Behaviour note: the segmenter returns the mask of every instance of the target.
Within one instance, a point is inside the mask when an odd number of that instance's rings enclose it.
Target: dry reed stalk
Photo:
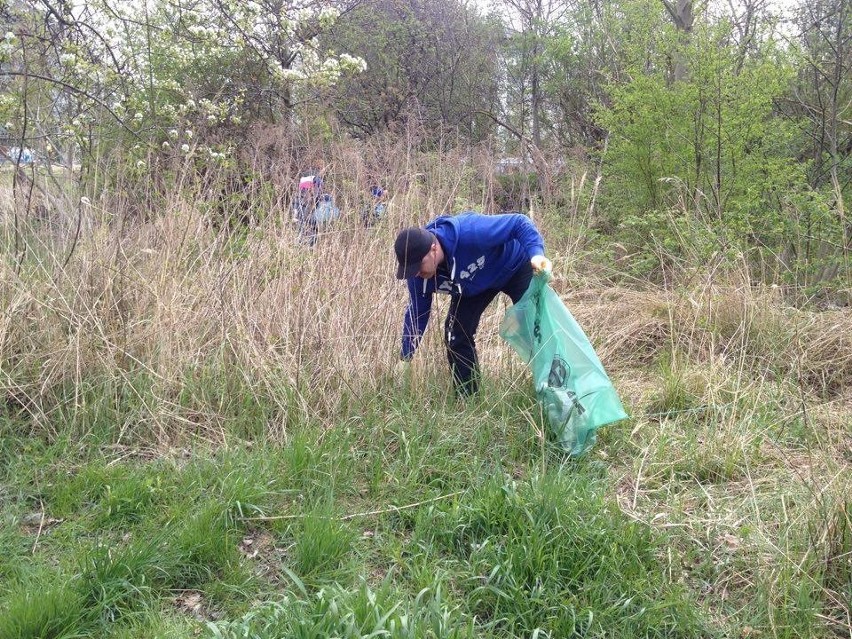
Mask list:
[[[790,346],[797,350],[797,371],[805,385],[815,389],[829,397],[841,395],[852,388],[852,313],[847,310],[828,311],[800,317],[795,330],[796,341]]]
[[[570,292],[563,296],[563,300],[595,347],[599,357],[607,369],[615,370],[641,367],[650,363],[668,346],[672,331],[667,315],[667,301],[661,291],[637,291],[619,287],[610,287]]]
[[[176,187],[161,194],[161,206],[140,216],[118,197],[93,206],[93,223],[64,269],[61,250],[10,288],[4,275],[5,314],[0,325],[5,387],[20,389],[35,403],[65,382],[78,386],[98,375],[124,385],[135,370],[145,372],[153,382],[152,421],[182,429],[187,422],[177,399],[189,379],[212,367],[237,374],[252,393],[288,410],[287,393],[295,389],[305,412],[327,416],[350,393],[368,399],[383,383],[397,352],[405,298],[405,288],[393,279],[392,239],[398,227],[421,223],[461,202],[485,202],[486,190],[474,188],[491,161],[484,152],[420,155],[415,134],[386,139],[374,147],[358,143],[326,149],[336,160],[328,165],[327,183],[344,212],[341,220],[321,231],[316,247],[303,246],[290,220],[290,197],[299,167],[298,146],[279,131],[255,146],[251,164],[276,190],[249,204],[248,227],[224,221],[219,187],[227,178],[212,171],[199,183],[181,166]],[[591,279],[571,257],[580,245],[579,235],[549,229],[561,220],[544,217],[545,233],[553,233],[558,261],[566,267],[565,302],[595,344],[606,367],[617,374],[648,366],[665,350],[676,349],[703,363],[719,355],[733,362],[739,383],[772,367],[787,371],[795,361],[808,387],[842,388],[849,375],[848,312],[817,316],[794,313],[780,306],[772,290],[757,288],[743,272],[724,282],[707,275],[686,289],[635,291]],[[486,314],[478,337],[484,366],[493,375],[519,371],[496,333],[505,301]],[[447,381],[439,329],[446,308],[438,301],[419,366],[430,379]],[[363,228],[360,216],[368,185],[374,177],[390,190],[389,217],[370,229]],[[571,199],[571,210],[579,210],[584,181],[581,177]],[[14,372],[8,365],[11,344],[16,350]],[[319,163],[324,151],[314,150],[308,156]],[[188,418],[215,421],[213,414]]]

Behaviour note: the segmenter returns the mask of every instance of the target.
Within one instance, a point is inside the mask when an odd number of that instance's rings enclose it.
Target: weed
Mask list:
[[[349,525],[335,517],[334,511],[326,505],[319,505],[304,516],[294,530],[293,569],[306,584],[315,585],[331,583],[337,581],[345,584],[350,581],[351,569],[347,564],[350,560],[350,554],[353,548],[354,535]]]
[[[79,580],[76,585],[93,617],[103,624],[110,624],[146,610],[152,603],[154,596],[166,588],[171,580],[169,575],[174,569],[174,555],[169,555],[162,539],[155,537],[150,539],[136,540],[124,545],[114,546],[107,542],[98,543],[82,554]]]
[[[4,639],[61,639],[81,636],[91,625],[83,603],[83,596],[65,581],[33,579],[27,583],[19,583],[15,585],[0,606],[0,636]]]
[[[170,524],[168,545],[175,558],[174,571],[171,577],[171,586],[183,589],[194,588],[204,585],[209,579],[227,574],[239,564],[237,547],[240,533],[235,529],[230,512],[217,499],[211,499],[196,506]]]
[[[434,637],[461,639],[476,636],[474,621],[461,614],[458,606],[448,600],[440,583],[424,589],[411,599],[400,597],[388,583],[383,583],[375,590],[362,583],[356,590],[343,589],[335,585],[324,588],[309,599],[293,596],[278,602],[272,602],[259,606],[238,620],[229,622],[208,624],[209,636],[219,639],[236,639],[247,636],[268,639],[283,636],[317,639],[334,636],[339,637],[362,638],[382,636],[391,639],[408,639]]]
[[[554,636],[702,636],[705,630],[693,603],[683,589],[661,578],[659,563],[660,541],[642,526],[625,520],[605,504],[600,485],[582,475],[549,474],[522,484],[492,480],[481,487],[448,519],[443,517],[418,534],[432,539],[459,554],[467,565],[463,587],[470,610],[489,625],[515,636],[545,631]]]

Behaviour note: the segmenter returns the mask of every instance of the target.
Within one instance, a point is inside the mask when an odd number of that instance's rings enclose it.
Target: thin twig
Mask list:
[[[40,521],[39,526],[35,540],[31,550],[31,554],[34,555],[36,551],[37,546],[43,527],[45,520],[45,510],[43,502],[40,502],[41,512],[41,517]]]
[[[338,518],[342,521],[350,520],[355,518],[395,512],[413,508],[426,504],[453,497],[466,491],[456,491],[456,492],[429,499],[414,503],[401,506],[390,506],[384,509],[351,514]],[[270,516],[248,517],[242,517],[241,520],[246,521],[268,521],[290,519],[301,519],[310,516],[305,514],[300,514],[296,515],[286,515]]]

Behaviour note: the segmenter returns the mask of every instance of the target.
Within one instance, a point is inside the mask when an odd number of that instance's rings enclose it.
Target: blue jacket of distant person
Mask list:
[[[476,295],[490,289],[500,289],[514,273],[536,255],[544,255],[544,240],[530,219],[519,213],[488,215],[472,212],[466,212],[455,216],[441,216],[428,223],[424,228],[435,235],[445,255],[445,260],[433,278],[425,279],[415,276],[407,280],[410,301],[403,323],[401,357],[405,360],[411,359],[429,322],[433,293],[439,293],[467,297]]]

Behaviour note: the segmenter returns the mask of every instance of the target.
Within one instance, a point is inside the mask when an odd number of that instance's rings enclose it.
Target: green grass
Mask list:
[[[292,569],[305,583],[314,586],[337,582],[347,585],[352,581],[352,570],[347,564],[351,562],[354,544],[354,531],[346,522],[342,522],[332,507],[321,504],[314,509],[308,512],[291,531],[292,539]]]
[[[58,583],[32,576],[23,583],[18,583],[5,592],[3,613],[0,617],[0,637],[7,639],[56,639],[75,636],[88,630],[92,625],[87,613],[83,595],[65,583]]]
[[[691,599],[679,585],[670,583],[663,574],[661,560],[665,553],[663,544],[645,527],[630,521],[608,503],[596,470],[582,463],[567,473],[562,468],[523,483],[496,479],[485,484],[439,524],[427,527],[423,534],[431,534],[464,561],[463,591],[470,610],[497,630],[512,636],[529,636],[538,629],[550,636],[705,636],[705,631]]]
[[[190,631],[222,637],[328,636],[453,637],[722,637],[749,628],[785,636],[818,636],[828,596],[849,596],[848,521],[827,497],[825,509],[809,514],[806,492],[798,502],[793,491],[783,505],[771,502],[772,488],[749,483],[756,468],[767,478],[777,471],[763,450],[779,408],[747,413],[735,407],[701,414],[678,413],[629,431],[620,426],[604,429],[599,447],[583,460],[573,462],[537,440],[522,412],[531,407],[529,395],[509,396],[512,405],[448,404],[424,408],[391,398],[370,404],[358,422],[320,429],[308,423],[284,444],[252,439],[218,450],[199,444],[194,450],[145,458],[81,445],[66,437],[50,442],[25,437],[1,448],[8,467],[2,478],[5,500],[1,536],[0,637],[177,636]],[[638,491],[624,511],[618,507],[618,467],[640,466]],[[740,513],[756,507],[760,512],[731,533],[718,509],[723,502]],[[778,563],[753,560],[764,555],[769,522],[787,516],[789,524],[774,532]],[[672,529],[646,523],[641,508],[657,510]],[[815,553],[812,539],[831,534],[822,556]],[[722,582],[733,590],[722,599],[707,590]],[[180,608],[182,592],[198,603],[193,613]],[[795,558],[804,559],[810,579],[803,582]],[[737,439],[737,429],[754,416],[747,434]],[[801,521],[813,522],[810,537],[802,534]]]
[[[299,602],[286,623],[318,633],[340,631],[353,623],[360,628],[394,628],[389,636],[417,636],[427,628],[439,629],[443,636],[472,636],[476,633],[563,632],[571,607],[562,611],[569,573],[576,573],[578,591],[594,592],[594,578],[580,573],[587,560],[567,556],[591,540],[620,554],[634,543],[626,533],[637,528],[606,509],[601,470],[592,463],[554,469],[547,478],[523,481],[519,490],[494,479],[503,472],[490,462],[472,463],[470,432],[460,428],[445,437],[439,427],[413,431],[389,424],[368,451],[354,449],[362,434],[343,430],[328,432],[310,445],[305,434],[291,446],[258,450],[242,447],[208,456],[201,454],[181,466],[166,460],[116,463],[97,458],[81,463],[67,482],[40,493],[46,510],[64,516],[41,540],[39,554],[65,555],[53,572],[52,604],[36,615],[26,603],[36,575],[25,575],[2,599],[9,630],[0,636],[69,636],[79,632],[107,633],[106,627],[144,628],[171,592],[202,591],[209,610],[234,615],[240,625],[275,613],[275,606],[257,612],[251,602],[288,594]],[[375,506],[368,487],[377,467],[371,456],[388,465],[374,491],[393,504],[438,498],[455,489],[462,494],[417,507],[343,520],[345,514]],[[251,559],[241,552],[241,539],[267,528],[275,543]],[[565,527],[571,518],[601,516],[602,536],[575,537],[584,526]],[[632,549],[642,570],[653,564],[653,547],[645,530]],[[495,565],[509,566],[487,588],[480,583]],[[578,605],[583,614],[597,614],[596,628],[609,629],[606,614]],[[256,567],[273,564],[275,579],[258,579]],[[281,520],[245,519],[280,512],[292,518]],[[603,558],[593,573],[604,576],[611,557]],[[357,467],[369,472],[362,477],[350,475]],[[515,610],[503,609],[508,596]],[[75,535],[62,534],[63,527],[73,528]],[[618,582],[624,575],[608,575]]]
[[[790,380],[760,378],[677,348],[650,369],[621,371],[622,382],[636,375],[650,380],[628,400],[633,418],[603,429],[596,447],[583,460],[570,460],[538,434],[543,426],[525,377],[512,384],[490,375],[476,399],[459,403],[449,394],[443,377],[429,373],[413,388],[378,379],[325,404],[326,386],[310,395],[252,384],[251,377],[222,365],[219,353],[181,388],[169,410],[190,431],[158,444],[161,432],[150,411],[162,405],[161,388],[146,375],[129,372],[124,382],[94,376],[77,388],[60,385],[40,414],[7,402],[0,419],[0,639],[95,637],[418,637],[830,637],[845,630],[843,611],[851,593],[848,459],[843,457],[844,431],[805,409]]]
[[[259,606],[241,618],[228,622],[210,625],[210,636],[220,639],[236,639],[244,637],[293,637],[319,639],[330,637],[385,637],[396,639],[438,637],[450,639],[461,639],[479,636],[473,619],[466,618],[446,595],[440,584],[421,590],[413,598],[397,591],[386,581],[374,589],[365,584],[348,590],[332,585],[309,598],[305,589],[297,582],[296,592],[286,597]]]

